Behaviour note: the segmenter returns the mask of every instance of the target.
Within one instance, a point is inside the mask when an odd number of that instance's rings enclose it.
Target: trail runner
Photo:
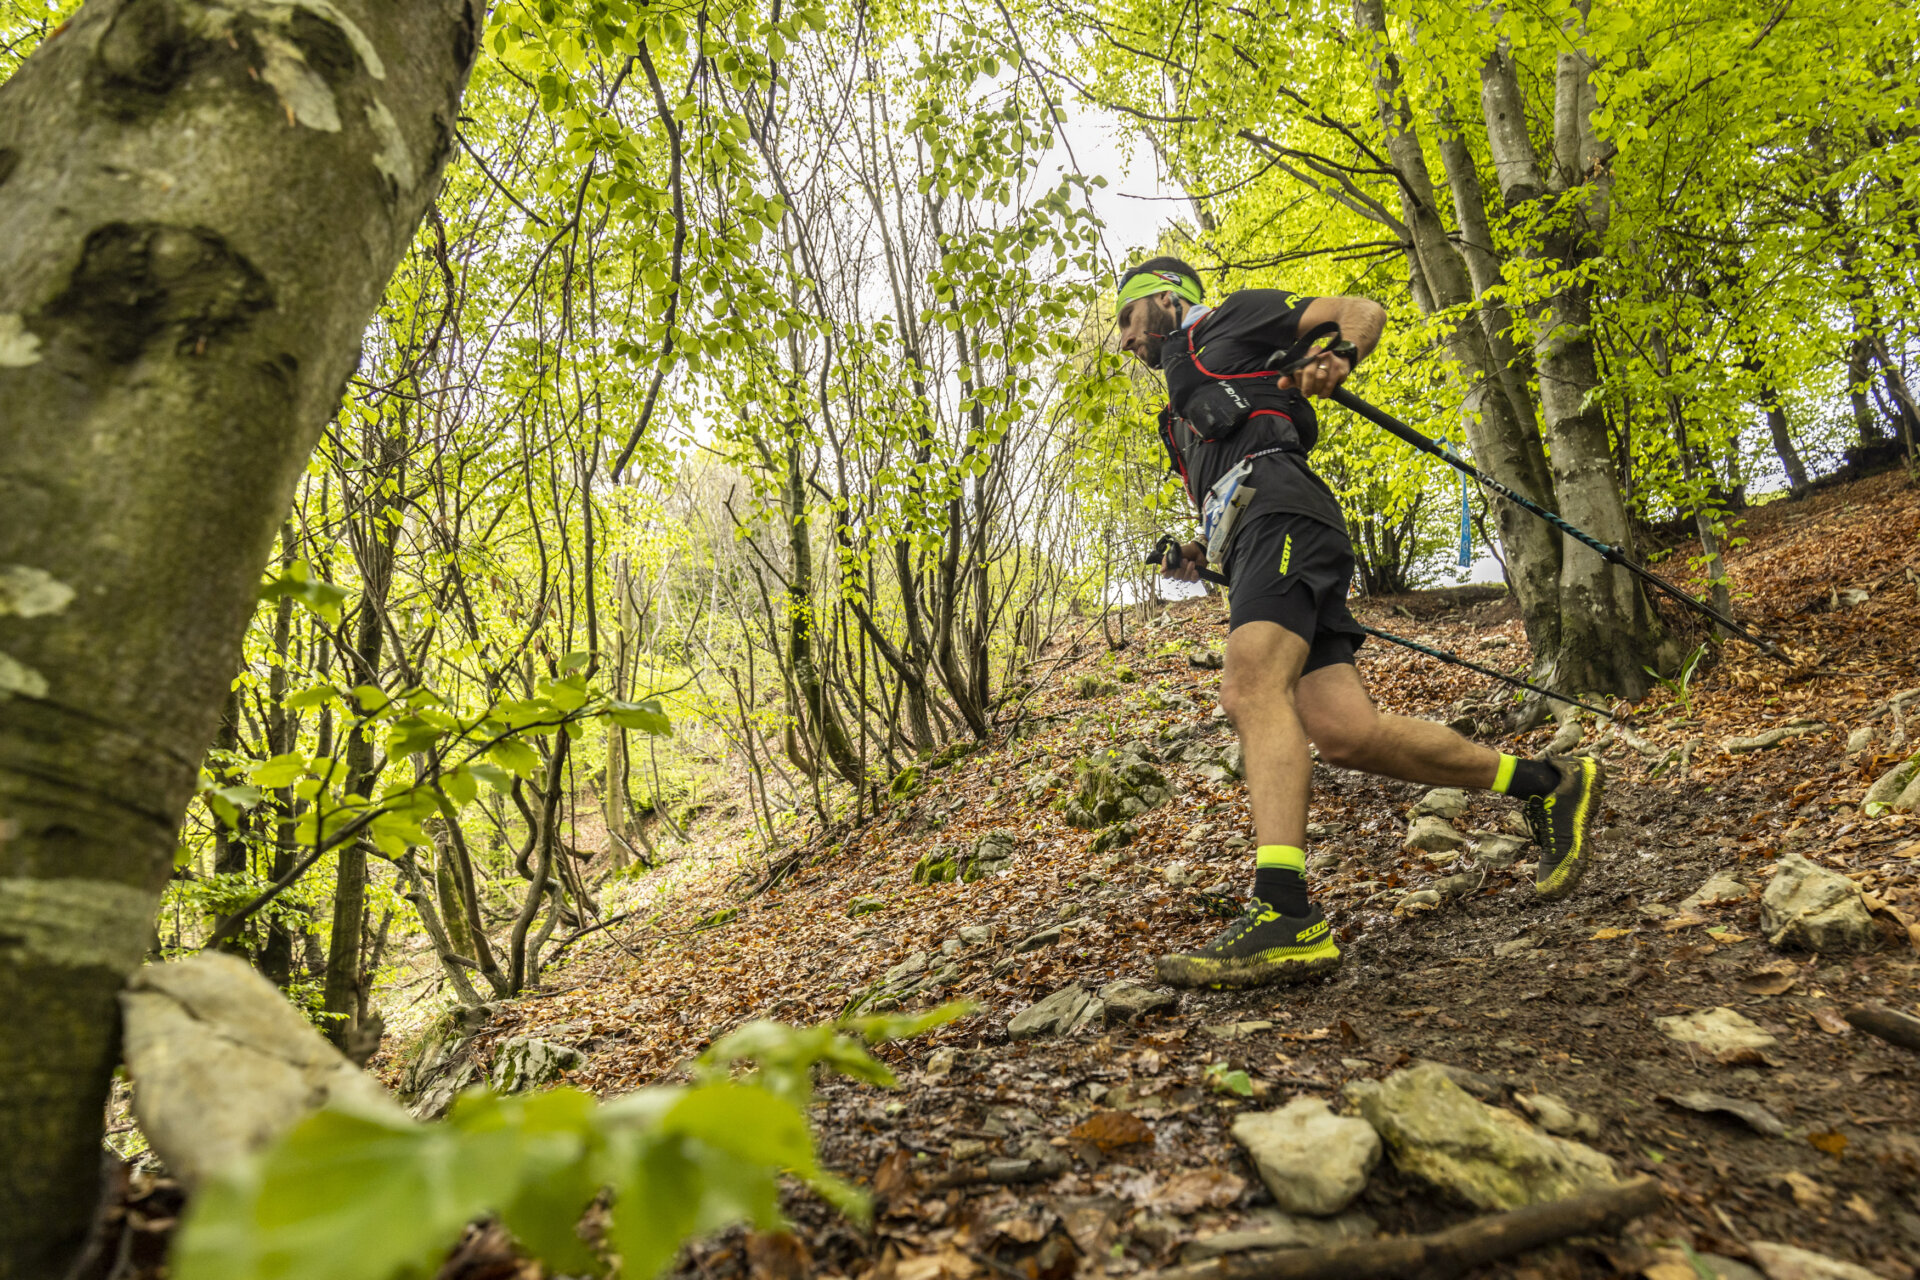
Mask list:
[[[1181,986],[1243,987],[1292,982],[1337,968],[1342,958],[1328,921],[1307,891],[1305,843],[1311,784],[1310,741],[1328,764],[1424,784],[1493,790],[1520,799],[1540,854],[1533,887],[1542,900],[1570,894],[1592,859],[1591,829],[1602,799],[1598,762],[1586,757],[1524,760],[1477,745],[1441,724],[1378,712],[1353,662],[1364,638],[1345,604],[1355,560],[1337,498],[1307,462],[1319,430],[1309,398],[1328,396],[1376,346],[1386,317],[1382,306],[1363,297],[1301,297],[1279,289],[1244,289],[1208,308],[1196,270],[1178,258],[1156,256],[1131,269],[1119,282],[1118,316],[1121,347],[1166,376],[1171,404],[1161,415],[1162,442],[1202,516],[1205,541],[1184,544],[1175,578],[1195,581],[1211,550],[1228,577],[1229,627],[1220,700],[1241,740],[1257,846],[1253,893],[1244,913],[1218,937],[1197,950],[1161,956],[1156,966],[1161,980]],[[1338,324],[1340,337],[1288,377],[1267,369],[1268,360],[1326,321]]]

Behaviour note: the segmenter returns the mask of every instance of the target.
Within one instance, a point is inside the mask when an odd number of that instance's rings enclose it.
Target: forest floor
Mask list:
[[[1137,818],[1134,843],[1104,855],[1024,784],[1077,758],[1171,730],[1223,748],[1231,733],[1216,712],[1219,672],[1192,666],[1189,651],[1222,646],[1224,603],[1212,597],[1172,605],[1112,654],[1097,640],[1039,663],[1025,730],[931,774],[923,792],[855,832],[798,852],[776,885],[731,863],[689,877],[660,913],[582,941],[539,997],[507,1006],[484,1036],[540,1035],[580,1046],[588,1056],[570,1082],[607,1095],[673,1077],[688,1058],[746,1019],[831,1020],[916,953],[940,954],[963,926],[994,926],[997,941],[952,954],[957,977],[907,1007],[965,998],[980,1010],[923,1038],[881,1049],[902,1080],[895,1091],[835,1080],[822,1086],[816,1120],[826,1163],[879,1193],[873,1229],[860,1231],[806,1196],[794,1196],[795,1239],[728,1237],[693,1249],[684,1266],[704,1276],[838,1274],[881,1280],[1127,1274],[1176,1260],[1195,1239],[1261,1223],[1273,1202],[1228,1130],[1235,1115],[1430,1059],[1561,1098],[1599,1123],[1590,1145],[1666,1187],[1666,1208],[1613,1238],[1542,1250],[1475,1274],[1538,1278],[1651,1273],[1677,1244],[1740,1259],[1753,1241],[1789,1242],[1907,1280],[1920,1262],[1920,1059],[1851,1028],[1838,1013],[1863,1000],[1915,1012],[1920,909],[1920,820],[1857,811],[1870,780],[1918,745],[1887,698],[1920,684],[1920,491],[1895,474],[1752,510],[1728,566],[1747,618],[1806,658],[1793,672],[1742,645],[1724,645],[1692,680],[1685,707],[1663,690],[1586,737],[1609,771],[1600,860],[1570,900],[1536,901],[1527,857],[1433,908],[1401,904],[1401,894],[1472,866],[1472,854],[1444,867],[1403,848],[1408,809],[1424,789],[1316,764],[1310,882],[1335,923],[1346,964],[1328,979],[1291,989],[1191,993],[1138,1023],[1033,1040],[1009,1040],[1009,1019],[1069,983],[1152,982],[1155,954],[1200,943],[1221,927],[1197,889],[1241,897],[1250,877],[1245,788],[1167,763],[1174,799]],[[1760,934],[1758,897],[1771,858],[1791,850],[1847,874],[1880,904],[1881,947],[1845,959],[1779,952]],[[1525,635],[1510,605],[1445,591],[1366,603],[1362,619],[1510,670],[1524,670]],[[1499,700],[1482,676],[1370,642],[1359,668],[1383,708],[1445,720],[1464,702]],[[1779,1037],[1767,1060],[1725,1066],[1662,1035],[1654,1018],[1725,1005]],[[1472,1213],[1437,1199],[1383,1162],[1356,1206],[1392,1233],[1435,1229]],[[911,870],[932,847],[999,829],[1016,837],[1011,868],[973,883],[914,884]],[[980,1160],[1031,1149],[1035,1138],[1059,1153],[1050,1178],[1016,1187],[976,1180]],[[1768,1138],[1727,1114],[1700,1114],[1663,1101],[1699,1089],[1763,1104],[1788,1130]],[[1826,726],[1775,749],[1728,755],[1721,742],[1810,718]],[[1676,905],[1719,871],[1751,886],[1745,900],[1686,912]],[[1456,827],[1500,829],[1516,805],[1480,794]],[[1114,676],[1121,663],[1138,678],[1086,699],[1062,687],[1082,671]],[[1543,751],[1553,724],[1489,743],[1524,756]],[[1208,1087],[1219,1065],[1246,1072],[1253,1100]],[[1648,775],[1669,749],[1691,743],[1689,763]],[[1058,940],[1018,954],[1014,945],[1057,926]],[[1849,735],[1871,726],[1875,743],[1849,755]],[[1085,1122],[1121,1110],[1145,1123]]]
[[[608,1095],[675,1077],[690,1057],[748,1018],[819,1022],[883,993],[883,974],[921,952],[957,972],[907,1008],[964,998],[979,1011],[920,1039],[881,1048],[902,1081],[894,1091],[834,1080],[822,1086],[816,1120],[825,1162],[876,1191],[878,1213],[864,1232],[805,1195],[791,1197],[794,1237],[728,1236],[692,1249],[682,1268],[701,1276],[835,1274],[880,1280],[1129,1274],[1178,1260],[1198,1239],[1263,1223],[1273,1201],[1228,1131],[1235,1116],[1428,1059],[1468,1069],[1519,1091],[1550,1091],[1598,1122],[1591,1146],[1667,1189],[1665,1208],[1614,1237],[1544,1249],[1474,1274],[1536,1278],[1661,1273],[1677,1245],[1740,1259],[1754,1241],[1786,1241],[1904,1280],[1920,1269],[1920,1058],[1852,1029],[1838,1013],[1863,1000],[1915,1012],[1920,910],[1920,820],[1857,811],[1870,780],[1918,745],[1887,698],[1920,683],[1920,490],[1892,474],[1750,511],[1729,567],[1745,617],[1807,659],[1794,671],[1736,643],[1702,664],[1683,706],[1664,690],[1586,735],[1609,773],[1600,860],[1568,901],[1536,901],[1525,856],[1463,897],[1407,906],[1402,894],[1474,865],[1471,852],[1442,867],[1402,847],[1417,787],[1316,765],[1309,880],[1334,921],[1346,964],[1328,979],[1295,988],[1189,993],[1141,1022],[1034,1040],[1009,1040],[1008,1020],[1067,983],[1152,982],[1154,955],[1203,942],[1221,927],[1200,889],[1240,898],[1250,880],[1244,786],[1165,762],[1174,798],[1136,819],[1136,841],[1107,855],[1024,784],[1078,758],[1170,731],[1217,750],[1232,740],[1216,709],[1219,672],[1192,666],[1188,654],[1224,644],[1224,603],[1213,597],[1173,604],[1111,654],[1098,638],[1038,662],[1022,731],[930,775],[925,790],[862,828],[793,852],[778,883],[736,861],[682,862],[658,911],[581,941],[536,997],[503,1007],[484,1043],[533,1034],[577,1045],[587,1056],[569,1082]],[[1873,897],[1883,945],[1866,955],[1832,958],[1775,951],[1759,931],[1759,893],[1773,856],[1790,850],[1845,873]],[[1512,671],[1524,670],[1525,635],[1510,605],[1463,591],[1367,602],[1362,619]],[[1440,719],[1501,697],[1482,676],[1370,642],[1358,666],[1384,709]],[[1779,1038],[1765,1060],[1725,1066],[1662,1035],[1654,1018],[1725,1005]],[[1430,1230],[1472,1216],[1382,1164],[1356,1205],[1390,1233]],[[912,868],[931,848],[998,829],[1015,837],[1011,868],[973,883],[914,884]],[[1730,1115],[1690,1112],[1664,1100],[1698,1089],[1760,1103],[1784,1123],[1786,1136],[1764,1136]],[[979,1180],[983,1160],[1034,1150],[1035,1139],[1058,1154],[1040,1181],[1012,1187]],[[1826,726],[1775,749],[1728,755],[1721,742],[1810,718]],[[473,1239],[446,1274],[536,1276]],[[1688,911],[1677,904],[1719,871],[1751,886],[1745,900]],[[1516,805],[1480,794],[1456,827],[1501,830]],[[1085,699],[1063,687],[1085,671],[1114,678],[1123,663],[1137,678]],[[1553,724],[1488,743],[1523,756],[1543,751]],[[996,941],[941,954],[965,926],[993,926]],[[1210,1087],[1222,1070],[1245,1070],[1253,1099]],[[1875,743],[1849,755],[1850,734],[1874,728]],[[1018,953],[1015,946],[1057,927],[1058,940]],[[1693,744],[1684,767],[1667,749]]]

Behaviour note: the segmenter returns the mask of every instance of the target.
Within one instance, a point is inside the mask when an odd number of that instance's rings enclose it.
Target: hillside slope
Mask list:
[[[1503,867],[1499,839],[1435,860],[1402,847],[1419,788],[1317,766],[1309,878],[1337,925],[1348,963],[1330,980],[1288,990],[1189,993],[1137,1022],[1030,1040],[1008,1039],[1009,1020],[1066,985],[1151,980],[1154,954],[1201,941],[1219,928],[1207,892],[1240,897],[1250,880],[1249,819],[1215,698],[1219,675],[1188,658],[1224,642],[1222,604],[1211,598],[1170,607],[1115,656],[1094,644],[1042,661],[1016,732],[938,771],[876,823],[802,849],[770,889],[715,873],[656,917],[582,940],[539,997],[501,1009],[479,1046],[533,1034],[577,1044],[587,1055],[572,1082],[611,1094],[659,1079],[720,1034],[752,1016],[809,1022],[894,1001],[911,1008],[964,997],[980,1012],[891,1054],[905,1086],[894,1093],[831,1082],[817,1117],[829,1163],[878,1187],[884,1210],[870,1236],[801,1201],[795,1242],[726,1240],[698,1250],[699,1273],[900,1276],[1127,1274],[1176,1258],[1197,1239],[1272,1222],[1272,1200],[1229,1133],[1234,1116],[1432,1059],[1481,1074],[1496,1098],[1547,1091],[1595,1121],[1585,1142],[1669,1189],[1668,1208],[1613,1240],[1537,1253],[1484,1274],[1576,1277],[1639,1271],[1664,1241],[1741,1259],[1756,1241],[1796,1243],[1901,1278],[1920,1266],[1920,1057],[1852,1030],[1837,1014],[1867,999],[1914,1013],[1920,910],[1920,823],[1857,811],[1868,782],[1920,745],[1920,700],[1890,707],[1889,696],[1920,687],[1920,492],[1891,475],[1752,512],[1730,567],[1745,615],[1807,659],[1794,670],[1729,645],[1692,682],[1684,708],[1664,693],[1583,736],[1610,772],[1602,860],[1568,902],[1536,902],[1525,852]],[[1775,857],[1792,851],[1845,875],[1871,895],[1880,942],[1870,954],[1830,958],[1773,948],[1759,930],[1759,893]],[[1134,820],[1132,843],[1096,853],[1094,832],[1069,825],[1045,780],[1128,748],[1173,794]],[[1507,605],[1413,598],[1369,603],[1364,619],[1511,670],[1524,670],[1525,635]],[[1370,642],[1359,665],[1383,707],[1443,719],[1503,700],[1482,677]],[[1727,1006],[1776,1036],[1778,1046],[1727,1065],[1664,1035],[1653,1019]],[[1382,1163],[1357,1206],[1389,1232],[1429,1229],[1468,1215]],[[914,883],[915,864],[969,850],[993,831],[1011,838],[1004,869],[973,882]],[[1784,1137],[1661,1100],[1701,1090],[1761,1104],[1783,1123]],[[1482,795],[1452,824],[1462,831],[1509,832],[1515,805]],[[1817,721],[1776,748],[1728,753],[1727,740]],[[1680,905],[1718,872],[1744,886],[1721,905]],[[1025,1153],[1024,1185],[992,1182],[983,1162]],[[1253,1100],[1209,1088],[1209,1071],[1245,1071]],[[1491,743],[1525,755],[1544,750],[1551,727]]]

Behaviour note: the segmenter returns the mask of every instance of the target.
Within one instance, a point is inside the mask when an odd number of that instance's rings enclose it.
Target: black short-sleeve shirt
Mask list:
[[[1216,374],[1242,374],[1263,371],[1269,358],[1296,342],[1300,317],[1313,299],[1278,289],[1253,288],[1234,292],[1192,326],[1192,349],[1206,370]],[[1280,511],[1308,516],[1345,532],[1345,521],[1334,493],[1298,453],[1275,453],[1254,460],[1248,482],[1257,493],[1242,519]],[[1224,474],[1263,443],[1252,425],[1222,439],[1191,444],[1184,456],[1190,493],[1197,500]],[[1167,335],[1162,360],[1174,413],[1181,414],[1185,399],[1209,380],[1189,354],[1188,332]],[[1319,434],[1315,410],[1307,398],[1288,390],[1285,407],[1300,440],[1309,450]]]

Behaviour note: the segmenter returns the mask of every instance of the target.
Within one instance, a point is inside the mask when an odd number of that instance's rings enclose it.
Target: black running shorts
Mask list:
[[[1229,630],[1251,621],[1271,621],[1304,638],[1310,646],[1303,674],[1326,666],[1353,662],[1355,652],[1365,637],[1345,604],[1356,562],[1346,533],[1310,517],[1286,512],[1256,516],[1235,531],[1229,554]]]

